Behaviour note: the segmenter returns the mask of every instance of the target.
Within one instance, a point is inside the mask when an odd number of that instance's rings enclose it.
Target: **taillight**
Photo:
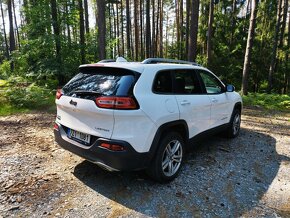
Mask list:
[[[59,130],[59,125],[56,123],[55,122],[53,129],[55,130]]]
[[[63,93],[62,89],[57,89],[56,95],[56,99],[60,99],[63,94]]]
[[[101,108],[114,109],[137,109],[137,105],[134,99],[130,97],[98,97],[97,99],[96,97],[96,102],[97,106]]]
[[[100,146],[109,150],[114,151],[123,151],[126,149],[121,145],[119,145],[107,143],[101,143],[101,144]]]

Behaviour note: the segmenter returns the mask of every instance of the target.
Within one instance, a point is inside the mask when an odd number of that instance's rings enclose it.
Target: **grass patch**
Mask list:
[[[288,95],[271,94],[261,93],[250,93],[246,96],[243,96],[243,102],[245,106],[256,106],[261,107],[265,109],[271,110],[288,111],[289,113],[290,109],[290,96]]]
[[[38,85],[34,83],[26,83],[12,82],[14,83],[3,81],[5,80],[0,80],[0,116],[5,116],[20,113],[25,113],[30,111],[39,110],[50,112],[55,112],[55,98],[54,91]]]
[[[32,104],[30,107],[18,107],[12,104],[5,99],[5,100],[2,99],[4,98],[0,96],[0,116],[5,116],[22,113],[26,113],[31,112],[36,110],[40,111],[44,111],[50,113],[55,113],[56,109],[55,102],[54,103],[55,97],[56,96],[51,96],[47,99],[44,101],[46,101],[45,104],[41,103],[37,103],[33,106]]]
[[[0,78],[0,87],[6,86],[7,82],[6,80],[1,80]]]
[[[21,108],[16,108],[8,104],[4,104],[3,106],[3,103],[0,107],[0,116],[6,116],[14,114],[22,113],[26,113],[29,112],[29,109]]]

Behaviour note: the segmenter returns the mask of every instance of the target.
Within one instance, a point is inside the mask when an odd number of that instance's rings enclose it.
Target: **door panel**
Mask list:
[[[229,122],[230,116],[231,115],[229,109],[230,109],[230,105],[229,100],[225,92],[220,94],[209,94],[208,97],[210,98],[211,104],[211,127],[215,127]]]
[[[210,114],[211,104],[209,99],[208,96],[204,95],[176,95],[176,98],[178,103],[180,114],[180,119],[182,119],[186,121],[188,125],[189,133],[189,137],[191,138],[200,133],[208,129],[208,128],[210,124]]]
[[[201,80],[209,98],[211,105],[210,128],[213,128],[229,122],[231,111],[230,102],[226,92],[225,93],[225,88],[223,84],[215,75],[210,72],[203,70],[198,70]]]
[[[211,104],[210,100],[207,95],[204,94],[201,86],[195,71],[191,70],[177,70],[173,72],[174,82],[174,92],[178,105],[180,113],[180,118],[186,121],[188,125],[189,133],[189,139],[200,133],[208,129],[210,122],[210,114]]]

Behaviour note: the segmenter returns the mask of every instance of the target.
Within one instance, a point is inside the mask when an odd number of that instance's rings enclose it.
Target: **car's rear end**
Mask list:
[[[142,145],[143,137],[148,137],[145,135],[141,136],[136,142],[136,134],[142,131],[144,127],[139,125],[141,124],[154,127],[154,123],[143,113],[134,95],[134,87],[137,81],[140,76],[140,72],[134,71],[125,68],[103,64],[105,65],[86,65],[80,67],[80,72],[61,89],[57,91],[56,97],[57,113],[56,123],[54,127],[55,139],[58,144],[64,148],[76,154],[109,170],[126,170],[139,169],[145,166],[147,152],[142,151]],[[123,132],[123,134],[114,134],[114,132]],[[138,140],[141,140],[140,144]]]

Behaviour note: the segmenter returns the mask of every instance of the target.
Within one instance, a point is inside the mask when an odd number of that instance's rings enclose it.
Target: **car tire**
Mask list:
[[[238,136],[240,131],[241,117],[241,111],[238,109],[234,109],[234,111],[233,111],[229,125],[229,126],[226,131],[226,136],[229,138],[234,138]]]
[[[159,147],[156,152],[155,157],[147,171],[148,175],[152,178],[159,182],[164,183],[169,182],[176,178],[180,171],[184,158],[184,154],[185,146],[183,138],[178,133],[174,132],[170,132],[160,139]]]

